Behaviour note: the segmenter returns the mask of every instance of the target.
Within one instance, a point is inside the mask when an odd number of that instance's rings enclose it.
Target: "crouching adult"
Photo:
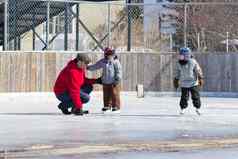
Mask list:
[[[84,54],[77,54],[76,58],[68,62],[67,66],[60,72],[55,83],[54,88],[54,92],[57,98],[57,99],[62,102],[58,105],[58,107],[62,112],[62,113],[66,115],[69,114],[82,115],[88,113],[88,111],[83,110],[83,104],[89,102],[90,98],[90,93],[92,92],[93,88],[93,84],[97,84],[96,83],[100,84],[101,82],[101,78],[95,79],[90,79],[86,78],[85,73],[87,66],[90,62],[91,61],[88,55]]]

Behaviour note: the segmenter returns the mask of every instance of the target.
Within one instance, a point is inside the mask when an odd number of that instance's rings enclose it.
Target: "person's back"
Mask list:
[[[85,73],[83,69],[81,69],[77,68],[76,60],[74,59],[75,60],[71,60],[66,66],[59,74],[54,86],[54,92],[57,94],[62,93],[66,91],[70,91],[70,81],[69,81],[71,77],[70,78],[70,73],[74,73],[78,80],[77,81],[77,82],[84,83],[84,79]]]

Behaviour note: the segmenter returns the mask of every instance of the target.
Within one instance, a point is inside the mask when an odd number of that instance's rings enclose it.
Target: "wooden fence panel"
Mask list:
[[[2,52],[0,55],[0,92],[11,92],[52,91],[55,80],[61,69],[63,69],[70,59],[73,59],[76,55],[76,53],[51,53],[53,52],[39,53]],[[138,53],[120,53],[118,56],[121,62],[123,70],[123,78],[122,85],[124,91],[136,91],[136,84],[143,84],[145,91],[173,91],[173,81],[176,57],[176,54],[160,54]],[[205,77],[205,84],[202,89],[203,91],[222,92],[238,92],[238,54],[234,53],[226,54],[205,53],[203,54],[196,54],[195,57],[202,67]],[[90,53],[89,55],[92,59],[92,63],[94,63],[104,56],[101,54]],[[90,78],[95,78],[100,77],[101,71],[97,71],[95,72],[88,72],[87,75]],[[96,86],[96,90],[100,90],[102,86]]]

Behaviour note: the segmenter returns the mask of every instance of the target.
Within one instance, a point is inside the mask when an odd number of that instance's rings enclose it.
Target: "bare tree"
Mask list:
[[[229,34],[229,39],[236,39],[238,35],[237,36],[238,30],[238,16],[237,5],[227,3],[225,4],[219,4],[213,3],[219,1],[207,1],[203,0],[198,2],[210,2],[203,4],[187,4],[187,26],[186,32],[188,41],[188,45],[194,49],[196,49],[200,46],[201,49],[209,51],[225,51],[225,45],[220,42],[224,41],[227,37],[227,31]],[[181,38],[183,38],[182,34],[184,34],[184,8],[178,7],[177,10],[180,14],[180,16],[178,19],[180,22],[177,28],[177,42],[181,44]],[[232,47],[231,49],[236,51],[236,47]],[[219,2],[225,2],[221,0],[220,0]]]

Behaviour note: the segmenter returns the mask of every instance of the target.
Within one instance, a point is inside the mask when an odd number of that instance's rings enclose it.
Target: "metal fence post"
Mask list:
[[[130,14],[131,8],[130,3],[131,5],[131,0],[128,0],[128,6],[127,4],[128,12],[128,34],[127,47],[127,51],[131,51],[131,18]]]
[[[19,35],[17,41],[17,49],[20,50],[21,50],[21,35]]]
[[[228,54],[229,50],[229,32],[227,32],[226,35],[226,51]]]
[[[8,0],[5,0],[4,15],[4,40],[3,49],[4,51],[8,50]]]
[[[185,3],[184,12],[184,47],[187,47],[187,3]]]
[[[32,19],[34,21],[32,22],[33,26],[32,29],[33,33],[32,38],[33,38],[32,43],[32,47],[34,52],[35,50],[35,42],[36,38],[35,29],[35,11],[34,11]]]
[[[46,21],[46,40],[45,38],[46,42],[46,50],[50,49],[49,48],[49,27],[50,13],[50,3],[51,2],[47,1],[47,6]]]
[[[111,6],[109,1],[108,3],[108,19],[107,17],[108,21],[108,45],[107,43],[108,47],[110,47],[111,33]]]
[[[79,49],[79,2],[76,6],[76,23],[75,21],[76,27],[75,25],[76,29],[76,51],[80,50]]]
[[[18,43],[17,36],[17,1],[15,0],[13,2],[13,7],[12,5],[13,9],[13,30],[14,34],[13,32],[14,38],[14,51],[17,50],[17,41]]]
[[[68,13],[69,15],[68,10],[68,4],[69,3],[65,2],[65,17],[63,18],[65,18],[64,33],[64,50],[68,50],[68,36],[69,22],[68,17],[69,19]]]

